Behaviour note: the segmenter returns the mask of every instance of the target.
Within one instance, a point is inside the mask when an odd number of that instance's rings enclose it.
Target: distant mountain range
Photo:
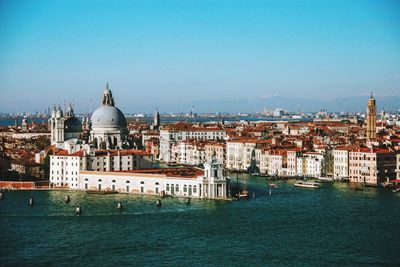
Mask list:
[[[365,112],[369,96],[346,97],[342,97],[329,100],[325,100],[316,98],[299,98],[291,97],[269,96],[268,97],[250,98],[228,98],[212,100],[199,100],[191,102],[169,103],[158,105],[160,112],[190,112],[193,105],[195,108],[195,112],[227,112],[231,113],[242,112],[257,112],[261,111],[265,108],[269,109],[280,108],[290,111],[295,111],[310,112],[317,111],[324,109],[330,112]],[[387,111],[398,111],[400,108],[400,96],[375,96],[379,113],[383,107]],[[145,111],[150,112],[154,107],[142,107]]]

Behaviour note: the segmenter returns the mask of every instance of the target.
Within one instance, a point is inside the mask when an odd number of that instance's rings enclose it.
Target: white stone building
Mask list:
[[[187,140],[181,141],[177,143],[178,153],[178,158],[177,163],[179,164],[188,165],[192,165],[196,166],[205,163],[206,159],[205,149],[204,145],[205,146],[204,142],[197,140],[192,140],[194,139],[190,140]]]
[[[83,190],[100,191],[116,191],[122,193],[127,193],[149,195],[160,195],[164,194],[173,196],[215,199],[223,199],[229,197],[229,178],[225,177],[223,171],[223,167],[215,158],[205,165],[204,170],[196,167],[178,168],[166,168],[120,172],[96,172],[84,171],[80,173],[78,188]]]
[[[195,127],[191,125],[184,123],[177,123],[177,124],[164,128],[160,130],[160,160],[166,162],[172,162],[175,160],[172,154],[172,148],[177,142],[186,140],[190,139],[203,140],[224,140],[226,137],[226,133],[224,129],[216,127]]]
[[[287,176],[292,177],[300,176],[298,172],[297,164],[298,162],[297,158],[300,157],[302,157],[302,153],[301,149],[291,149],[287,151]]]
[[[228,140],[226,143],[227,162],[226,165],[227,169],[232,170],[247,170],[251,163],[251,159],[252,151],[256,149],[257,139],[251,138],[243,138],[235,140]],[[260,160],[258,157],[258,161]]]
[[[363,183],[367,185],[376,186],[381,184],[386,183],[396,178],[395,170],[396,168],[396,153],[391,150],[387,149],[377,148],[370,148],[362,147],[360,148],[356,148],[349,152],[349,176],[350,182],[359,183]]]
[[[70,153],[66,150],[62,150],[54,155],[50,155],[50,187],[58,187],[79,188],[78,178],[81,171],[94,171],[98,172],[111,171],[125,171],[152,168],[153,161],[153,157],[152,155],[141,150],[94,150],[87,152],[85,149],[74,153]]]
[[[334,174],[334,180],[348,180],[349,178],[349,151],[352,149],[349,147],[339,147],[335,149],[333,149],[333,156]]]
[[[305,152],[302,157],[301,166],[301,172],[300,176],[311,177],[317,178],[322,176],[323,164],[324,159],[324,155],[320,153],[316,152]],[[299,162],[298,160],[298,164],[299,166]]]

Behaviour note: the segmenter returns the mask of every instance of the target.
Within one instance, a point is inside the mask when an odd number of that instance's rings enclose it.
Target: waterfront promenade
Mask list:
[[[89,195],[84,192],[74,191],[21,191],[7,192],[0,204],[0,222],[2,242],[0,262],[5,265],[64,265],[86,265],[93,266],[126,264],[132,266],[241,266],[245,265],[260,266],[398,266],[400,262],[396,249],[399,244],[398,235],[400,212],[399,205],[400,195],[387,190],[372,188],[361,191],[351,191],[346,183],[324,183],[319,190],[300,189],[285,181],[276,181],[281,185],[281,189],[273,189],[271,197],[267,189],[265,178],[240,175],[240,181],[250,192],[255,191],[257,197],[253,199],[234,201],[194,200],[188,205],[184,199],[172,198],[163,199],[161,208],[155,206],[156,197],[120,194],[112,195]],[[81,205],[83,213],[79,216],[74,214],[75,205]],[[29,196],[36,198],[34,208],[28,205]],[[117,202],[123,202],[124,208],[122,212],[116,209]],[[68,193],[72,201],[67,205],[64,200]]]

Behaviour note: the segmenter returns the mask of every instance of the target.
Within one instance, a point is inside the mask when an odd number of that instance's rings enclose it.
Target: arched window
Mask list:
[[[142,182],[141,180],[140,184],[144,184],[143,180]]]
[[[127,179],[126,183],[130,183],[129,179],[128,181]]]
[[[88,178],[85,178],[85,182],[89,181],[88,180]]]
[[[160,184],[157,182],[154,184],[158,186]]]
[[[116,180],[112,180],[112,183],[116,183]]]
[[[99,179],[98,182],[102,182],[102,179]]]

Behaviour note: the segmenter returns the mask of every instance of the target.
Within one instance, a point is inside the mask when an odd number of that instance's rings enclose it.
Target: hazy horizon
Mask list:
[[[220,113],[230,109],[232,105],[224,99],[260,99],[270,96],[299,99],[315,98],[325,104],[338,98],[368,96],[372,90],[376,96],[400,96],[400,2],[384,0],[293,1],[286,0],[252,1],[85,1],[72,0],[48,1],[23,1],[17,0],[0,2],[0,112],[43,111],[46,107],[73,101],[78,112],[88,112],[98,106],[105,83],[109,82],[119,108],[125,113],[150,112],[157,107],[182,105],[183,112],[193,104],[201,112],[202,107],[195,103],[218,103]],[[249,106],[250,111],[257,106]]]

